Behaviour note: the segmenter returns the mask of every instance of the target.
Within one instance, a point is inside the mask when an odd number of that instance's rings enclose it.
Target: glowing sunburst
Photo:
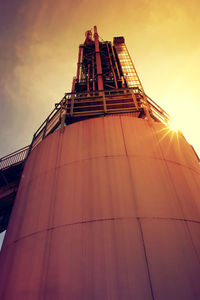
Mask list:
[[[171,119],[168,124],[169,129],[173,131],[177,132],[181,129],[180,128],[177,122],[173,119]]]

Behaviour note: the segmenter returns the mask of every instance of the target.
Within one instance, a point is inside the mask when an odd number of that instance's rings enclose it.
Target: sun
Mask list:
[[[179,124],[173,119],[170,119],[168,123],[168,126],[170,130],[177,132],[180,130]]]

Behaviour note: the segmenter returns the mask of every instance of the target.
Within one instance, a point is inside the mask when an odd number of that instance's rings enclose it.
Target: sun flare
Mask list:
[[[169,129],[173,131],[178,132],[180,129],[180,127],[178,123],[173,119],[171,119],[168,124]]]

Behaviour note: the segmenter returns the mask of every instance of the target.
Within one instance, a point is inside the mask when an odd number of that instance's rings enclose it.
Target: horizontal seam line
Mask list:
[[[54,168],[47,169],[46,171],[42,172],[39,173],[38,176],[36,176],[33,178],[37,177],[40,175],[53,170],[58,169],[65,166],[75,163],[78,163],[83,161],[87,161],[95,159],[105,158],[122,157],[126,158],[129,157],[138,157],[142,158],[142,157],[150,159],[161,160],[159,161],[164,161],[181,166],[194,172],[200,175],[200,171],[199,173],[195,168],[187,166],[175,161],[169,160],[162,158],[154,157],[150,156],[138,155],[127,155],[123,154],[125,155],[112,155],[97,156],[89,158],[85,158],[80,160],[75,160],[71,162],[66,163],[62,165],[57,166]],[[25,184],[29,184],[28,183],[33,180],[31,179]]]
[[[13,244],[18,242],[19,241],[34,235],[47,231],[53,230],[59,228],[77,225],[91,223],[108,221],[123,220],[140,219],[159,220],[168,220],[175,221],[190,222],[199,224],[200,222],[200,221],[187,219],[183,218],[178,218],[152,217],[140,217],[134,216],[136,217],[116,217],[110,218],[94,219],[76,222],[72,223],[68,223],[61,225],[56,226],[47,228],[48,229],[41,230],[19,238],[19,239],[14,240],[12,243],[7,245],[6,248]]]
[[[199,172],[193,167],[188,166],[176,161],[170,160],[163,158],[156,157],[144,155],[134,154],[132,155],[126,154],[118,155],[111,155],[95,156],[90,158],[86,158],[78,160],[75,160],[62,165],[62,166],[58,166],[55,168],[60,168],[60,167],[83,161],[91,160],[100,158],[109,157],[107,158],[118,157],[136,157],[153,159],[163,161],[165,161],[179,165],[189,169],[199,174],[200,176],[200,172]]]

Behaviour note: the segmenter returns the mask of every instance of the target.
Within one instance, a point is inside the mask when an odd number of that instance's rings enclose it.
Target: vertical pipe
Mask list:
[[[109,59],[111,68],[114,78],[116,88],[118,88],[118,86],[115,72],[113,67],[112,60],[110,54],[110,50],[108,44],[108,42],[106,42],[108,54],[109,55]]]
[[[82,70],[83,56],[83,49],[81,46],[80,49],[81,47],[80,52],[80,58],[79,73],[79,82],[81,82],[82,78]]]
[[[73,77],[72,86],[71,94],[72,93],[76,92],[75,91],[75,89],[76,77]]]
[[[102,70],[100,54],[99,41],[98,37],[97,28],[98,27],[94,26],[94,34],[95,48],[96,58],[97,74],[98,90],[102,90],[104,89],[103,85],[103,81]]]
[[[78,61],[77,66],[77,73],[76,78],[79,83],[80,70],[81,62],[81,54],[82,50],[81,52],[82,49],[80,45],[79,47]]]
[[[90,64],[88,64],[88,68],[87,79],[87,88],[88,94],[90,90],[89,86],[90,76]]]
[[[92,75],[93,87],[93,91],[95,91],[95,71],[94,58],[94,54],[92,57]]]
[[[111,44],[112,53],[114,58],[115,64],[117,70],[117,74],[119,79],[121,78],[119,70],[117,63],[117,62],[114,51],[113,47]]]

